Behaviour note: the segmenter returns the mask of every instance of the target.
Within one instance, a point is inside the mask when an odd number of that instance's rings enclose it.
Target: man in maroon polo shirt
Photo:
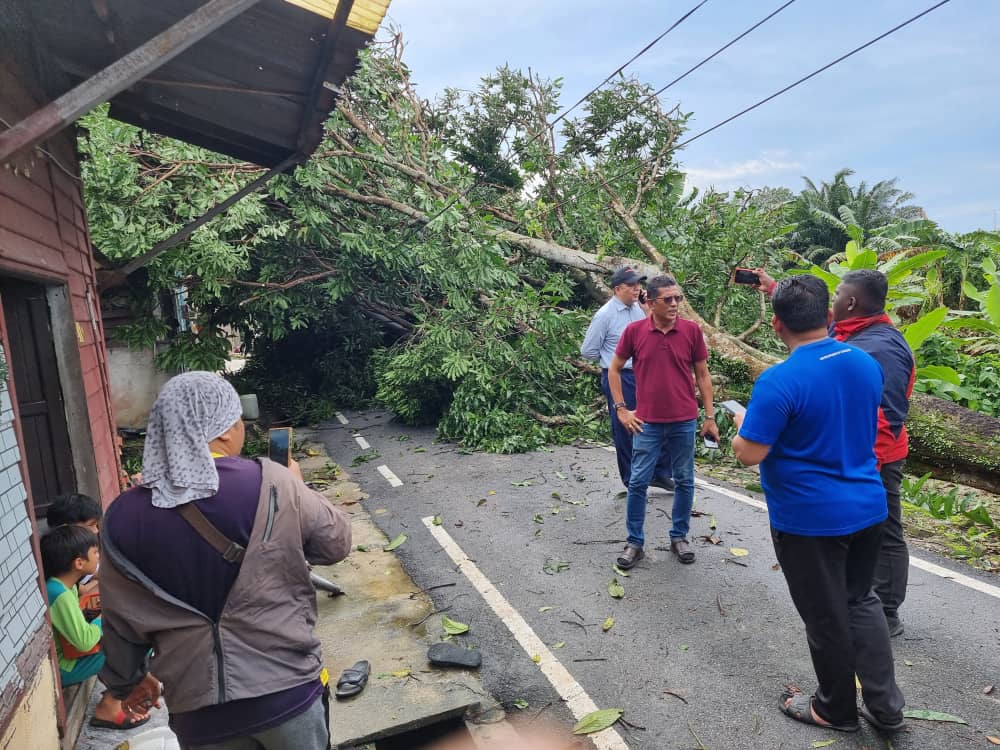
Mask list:
[[[700,326],[678,316],[683,294],[674,277],[664,275],[653,278],[648,284],[647,295],[651,313],[647,319],[630,324],[621,335],[608,375],[616,416],[633,436],[633,459],[627,499],[627,543],[616,563],[623,569],[632,568],[643,556],[647,489],[664,442],[669,444],[675,488],[670,536],[671,549],[682,563],[693,564],[695,556],[687,540],[694,495],[694,445],[698,414],[698,404],[694,394],[695,383],[700,393],[706,416],[701,433],[719,441],[719,433],[715,421],[711,378],[707,365],[708,353]],[[632,359],[636,383],[636,410],[629,411],[623,400],[621,373],[628,358]]]

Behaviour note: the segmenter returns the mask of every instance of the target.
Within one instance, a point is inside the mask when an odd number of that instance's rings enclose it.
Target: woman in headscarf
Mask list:
[[[161,689],[169,702],[170,725],[184,750],[258,747],[257,739],[267,737],[267,747],[326,750],[329,742],[320,642],[313,632],[318,610],[307,564],[329,565],[346,557],[351,547],[350,518],[304,484],[294,461],[288,468],[266,459],[241,458],[244,436],[240,399],[228,381],[210,372],[191,372],[176,376],[165,384],[151,412],[144,453],[142,484],[122,494],[107,510],[102,531],[103,550],[102,585],[106,665],[100,676],[112,694],[137,711],[158,704]],[[218,533],[215,539],[195,527],[188,505]]]

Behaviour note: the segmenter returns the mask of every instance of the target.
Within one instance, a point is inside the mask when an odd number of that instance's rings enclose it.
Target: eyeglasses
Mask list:
[[[676,295],[669,295],[657,298],[650,300],[651,304],[653,302],[661,301],[666,303],[675,302],[679,304],[684,298],[682,294]]]

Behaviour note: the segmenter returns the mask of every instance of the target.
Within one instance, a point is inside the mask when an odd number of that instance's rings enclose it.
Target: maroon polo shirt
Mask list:
[[[689,320],[677,318],[674,327],[666,333],[657,330],[652,316],[627,326],[621,336],[615,354],[624,359],[632,358],[636,384],[637,415],[643,422],[670,423],[697,419],[698,407],[694,390],[693,367],[695,362],[707,360],[708,353],[700,326]]]

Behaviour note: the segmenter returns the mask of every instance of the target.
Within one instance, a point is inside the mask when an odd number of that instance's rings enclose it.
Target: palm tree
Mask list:
[[[832,255],[843,250],[850,238],[846,230],[847,225],[852,224],[861,228],[864,234],[863,244],[878,243],[877,237],[891,236],[896,232],[886,231],[889,226],[910,224],[926,218],[922,208],[907,204],[914,198],[913,194],[900,190],[896,185],[898,178],[880,181],[870,186],[862,180],[856,188],[852,188],[846,179],[855,173],[847,167],[838,171],[831,182],[823,182],[818,186],[807,177],[803,177],[806,186],[792,205],[791,215],[797,226],[789,239],[790,247],[810,261],[821,264]]]

